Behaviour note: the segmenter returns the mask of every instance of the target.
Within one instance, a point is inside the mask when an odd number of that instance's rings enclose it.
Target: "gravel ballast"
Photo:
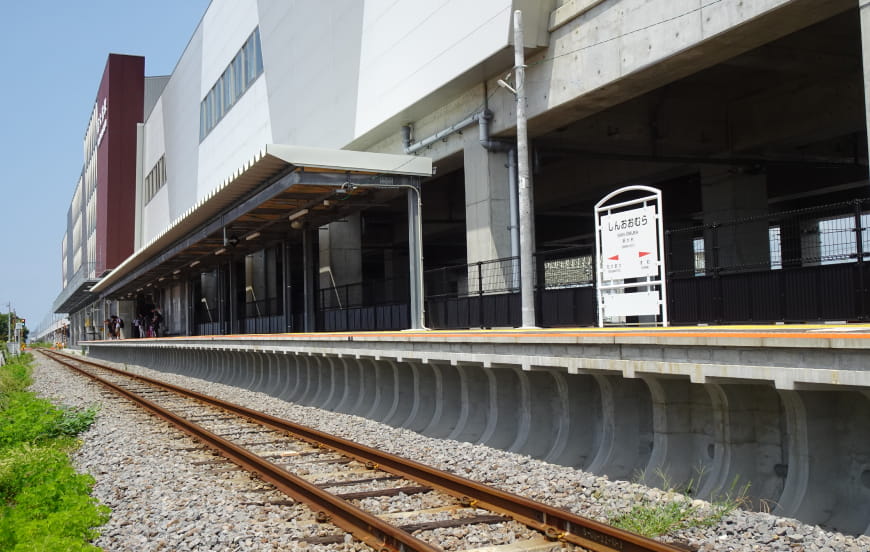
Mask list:
[[[112,515],[95,544],[107,551],[268,550],[310,549],[315,550],[369,550],[363,545],[347,539],[342,544],[322,545],[299,541],[336,532],[331,526],[318,524],[306,506],[285,504],[287,497],[200,449],[191,439],[126,402],[111,398],[101,387],[37,354],[35,358],[33,391],[60,404],[80,407],[101,405],[96,422],[82,437],[83,445],[73,458],[78,469],[95,477],[94,496],[112,509]],[[435,439],[354,416],[292,404],[265,394],[134,366],[126,366],[130,371],[189,388],[394,453],[601,521],[626,511],[641,498],[658,501],[685,500],[681,495],[620,481],[502,451],[462,442]],[[867,552],[870,548],[870,537],[851,537],[769,514],[735,510],[714,526],[686,529],[671,537],[701,551]],[[706,502],[694,501],[699,508],[710,508]]]

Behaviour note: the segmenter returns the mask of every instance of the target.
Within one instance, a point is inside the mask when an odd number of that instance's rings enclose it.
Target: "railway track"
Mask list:
[[[331,523],[378,551],[440,551],[437,529],[469,525],[492,538],[479,541],[501,543],[509,533],[510,549],[516,552],[560,548],[612,552],[674,552],[683,550],[445,472],[407,459],[199,393],[80,358],[41,350],[47,357],[98,382],[197,439],[217,453],[315,511],[318,521]],[[412,511],[397,511],[393,498],[414,496]],[[326,544],[344,542],[345,532],[311,541]]]

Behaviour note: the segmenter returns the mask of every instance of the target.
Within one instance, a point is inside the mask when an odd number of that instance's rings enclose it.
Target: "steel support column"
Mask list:
[[[303,232],[304,299],[304,311],[303,332],[310,332],[316,331],[316,299],[318,291],[317,278],[318,263],[317,262],[317,247],[316,235],[317,229],[306,227]]]

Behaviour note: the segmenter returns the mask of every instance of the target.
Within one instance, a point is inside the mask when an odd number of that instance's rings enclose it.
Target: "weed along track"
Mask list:
[[[307,540],[311,543],[328,544],[345,542],[349,534],[379,551],[492,550],[517,551],[554,549],[608,551],[675,551],[680,549],[587,519],[556,508],[480,484],[437,469],[219,399],[75,357],[45,352],[50,358],[89,377],[151,412],[295,500],[312,508],[318,521],[341,528]]]

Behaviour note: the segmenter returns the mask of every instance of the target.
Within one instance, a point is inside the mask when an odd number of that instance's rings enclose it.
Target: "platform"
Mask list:
[[[483,444],[617,478],[639,480],[651,485],[692,484],[696,497],[715,498],[735,484],[750,484],[750,494],[758,507],[774,505],[775,513],[851,533],[866,533],[870,524],[870,387],[870,324],[602,329],[554,329],[207,336],[89,342],[82,348],[95,358],[158,369],[260,391],[302,404],[361,416],[433,436]]]
[[[247,350],[269,352],[407,361],[478,364],[486,368],[494,366],[517,366],[524,370],[558,368],[570,373],[617,373],[627,378],[650,374],[688,377],[692,383],[752,381],[770,382],[780,389],[834,386],[870,387],[870,373],[867,354],[870,347],[870,325],[844,324],[840,325],[794,325],[638,328],[513,329],[495,330],[233,335],[159,338],[88,343],[85,348],[136,344],[143,347]]]

